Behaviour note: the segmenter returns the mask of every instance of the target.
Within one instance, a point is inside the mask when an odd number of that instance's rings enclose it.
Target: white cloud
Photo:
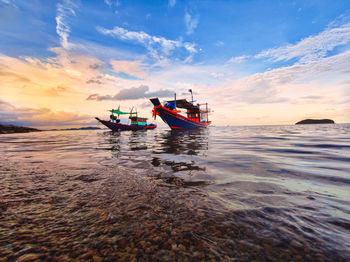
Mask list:
[[[350,23],[344,23],[344,24],[331,27],[328,28],[319,34],[317,35],[308,37],[302,40],[295,44],[289,44],[289,45],[277,48],[273,48],[265,50],[256,55],[255,58],[268,58],[274,61],[278,61],[289,60],[297,58],[300,63],[306,63],[310,61],[314,61],[326,56],[327,56],[328,52],[333,50],[335,47],[347,44],[350,42]]]
[[[145,85],[141,85],[138,87],[125,88],[121,90],[117,94],[113,95],[101,95],[96,93],[88,96],[86,100],[94,100],[98,101],[111,100],[132,100],[148,98],[155,97],[171,97],[174,93],[174,92],[167,89],[163,89],[151,92],[149,92],[149,87]]]
[[[241,63],[245,62],[249,57],[250,59],[250,56],[245,55],[241,55],[243,56],[233,57],[230,59],[229,59],[228,63]]]
[[[188,56],[184,59],[184,63],[191,63],[193,60],[193,54],[192,54]]]
[[[209,74],[211,75],[209,76],[211,76],[215,78],[219,79],[225,76],[225,74],[223,73],[213,72]]]
[[[108,5],[108,6],[112,6],[112,4],[111,0],[104,0],[104,3]]]
[[[307,63],[283,67],[260,73],[253,74],[245,77],[229,80],[212,88],[203,89],[201,93],[208,101],[210,105],[215,111],[212,117],[216,125],[231,123],[243,125],[248,124],[291,124],[305,118],[329,118],[333,119],[337,122],[345,123],[350,121],[350,99],[349,86],[350,76],[347,71],[350,67],[350,50],[340,54],[323,58],[317,61],[311,61]],[[263,114],[271,118],[255,120]],[[335,110],[328,110],[333,107]]]
[[[118,38],[125,41],[134,41],[139,43],[146,47],[152,57],[158,59],[156,60],[161,60],[165,57],[170,56],[175,49],[179,48],[183,48],[191,54],[196,53],[197,51],[194,43],[185,42],[174,40],[170,40],[163,37],[152,36],[142,31],[136,32],[138,31],[129,31],[126,29],[117,26],[112,29],[106,29],[101,27],[97,27],[98,31],[103,34]]]
[[[70,31],[70,28],[67,21],[69,17],[73,15],[74,16],[76,15],[74,9],[77,6],[69,0],[65,0],[61,3],[57,4],[56,26],[56,31],[60,38],[60,42],[62,47],[66,49],[68,48],[70,44],[69,45],[68,39]]]
[[[110,7],[112,7],[114,4],[117,8],[120,4],[121,3],[117,0],[113,1],[111,0],[104,0],[104,3]]]
[[[318,61],[312,61],[308,63],[279,68],[261,73],[257,73],[240,79],[227,81],[219,88],[213,92],[212,96],[218,96],[222,104],[225,101],[230,104],[238,102],[250,104],[278,103],[283,102],[294,103],[303,97],[318,97],[324,93],[322,102],[328,102],[332,100],[334,104],[340,103],[342,97],[346,94],[344,87],[335,85],[341,80],[346,81],[350,79],[348,75],[342,71],[346,68],[350,68],[350,51],[326,58],[322,58]]]
[[[0,4],[1,3],[8,5],[13,5],[11,6],[16,7],[15,2],[14,4],[14,0],[0,0]]]
[[[169,0],[168,3],[169,7],[174,7],[176,4],[176,0]]]
[[[187,51],[189,51],[191,53],[196,53],[197,51],[195,47],[196,45],[193,43],[185,42],[183,45]]]
[[[188,35],[192,34],[198,25],[199,20],[199,16],[196,16],[194,17],[186,11],[184,19],[185,20],[186,30],[186,34]]]

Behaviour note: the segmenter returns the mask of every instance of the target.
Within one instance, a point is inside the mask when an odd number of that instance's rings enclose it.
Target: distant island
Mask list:
[[[296,125],[303,124],[334,124],[335,122],[333,120],[329,119],[306,119],[301,121],[300,121],[296,123]]]
[[[96,130],[103,129],[99,127],[95,127],[89,126],[91,127],[86,127],[74,128],[58,129],[51,129],[46,131],[63,131],[78,130]]]
[[[4,134],[19,133],[36,132],[38,132],[43,131],[38,129],[33,128],[20,126],[10,125],[1,125],[0,123],[0,134]]]

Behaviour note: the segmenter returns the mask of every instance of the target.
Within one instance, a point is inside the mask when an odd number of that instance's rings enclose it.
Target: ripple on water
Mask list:
[[[12,260],[31,255],[35,258],[61,260],[75,259],[82,260],[103,258],[131,260],[170,260],[174,256],[181,260],[274,260],[278,261],[297,260],[325,260],[344,261],[350,258],[349,249],[350,202],[349,193],[350,125],[328,125],[311,127],[291,126],[239,127],[211,128],[186,132],[176,132],[160,129],[149,132],[65,131],[0,136],[0,182],[2,186],[0,190],[0,256]]]

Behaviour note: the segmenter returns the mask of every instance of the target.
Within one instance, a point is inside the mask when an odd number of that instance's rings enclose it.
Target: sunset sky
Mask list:
[[[109,118],[107,110],[121,106],[121,110],[127,111],[134,107],[144,116],[151,117],[152,105],[147,98],[157,96],[164,100],[172,98],[175,91],[178,98],[190,98],[189,88],[193,90],[194,97],[199,103],[208,102],[213,111],[210,117],[214,125],[251,125],[292,124],[306,118],[329,118],[338,123],[350,123],[350,1],[338,0],[285,0],[179,1],[175,0],[161,1],[99,0],[93,1],[0,0],[0,123],[42,127],[94,125],[94,116]]]

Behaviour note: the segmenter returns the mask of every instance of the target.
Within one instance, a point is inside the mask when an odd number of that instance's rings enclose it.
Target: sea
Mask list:
[[[164,127],[153,130],[114,132],[105,129],[95,130],[51,131],[0,135],[0,261],[217,261],[350,261],[350,124],[317,125],[259,126],[216,126],[190,131],[172,131]]]

